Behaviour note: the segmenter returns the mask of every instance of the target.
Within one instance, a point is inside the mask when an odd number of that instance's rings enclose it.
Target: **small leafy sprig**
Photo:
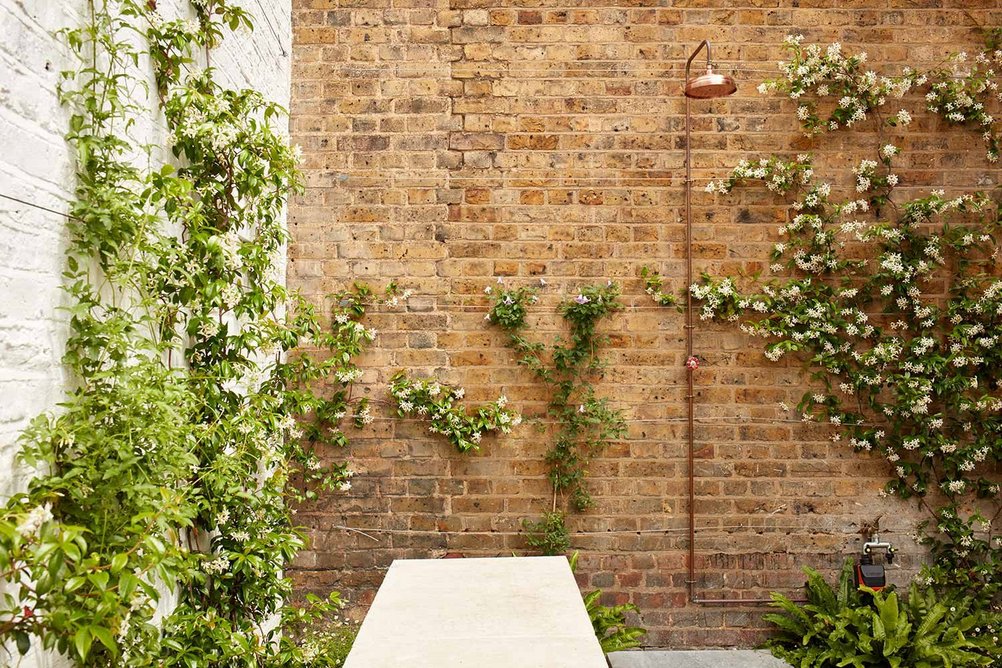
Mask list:
[[[412,378],[403,370],[391,377],[390,393],[397,405],[398,413],[401,417],[417,417],[431,421],[429,432],[443,436],[461,452],[479,449],[483,436],[492,432],[509,433],[523,421],[521,415],[507,408],[507,398],[502,394],[496,401],[479,408],[472,414],[455,404],[465,396],[465,389],[443,384],[432,378]]]
[[[545,556],[557,556],[566,554],[570,547],[570,539],[563,512],[559,511],[545,512],[538,521],[523,520],[522,525],[526,533],[526,542],[530,547],[535,549]]]
[[[676,296],[668,292],[664,292],[664,281],[661,275],[656,271],[645,266],[641,268],[641,277],[643,281],[646,295],[647,293],[655,303],[661,306],[670,306],[676,304]]]

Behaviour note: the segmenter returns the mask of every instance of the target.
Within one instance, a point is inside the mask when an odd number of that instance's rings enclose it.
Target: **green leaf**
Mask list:
[[[117,656],[118,652],[118,649],[110,630],[106,628],[97,626],[90,626],[89,629],[92,635],[96,638],[111,652],[113,656]]]
[[[91,648],[93,637],[90,630],[86,627],[80,629],[73,635],[73,643],[78,655],[82,660],[86,660]]]
[[[119,573],[128,563],[129,559],[129,555],[125,553],[118,553],[112,557],[110,565],[111,572],[115,574]]]
[[[14,635],[18,652],[23,656],[27,654],[31,646],[31,640],[29,634],[21,630],[15,630]]]
[[[87,582],[87,578],[82,576],[74,576],[67,579],[64,585],[64,591],[67,593],[71,593],[77,590]]]

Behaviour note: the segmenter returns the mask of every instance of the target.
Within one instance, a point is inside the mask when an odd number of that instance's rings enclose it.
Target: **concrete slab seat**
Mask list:
[[[394,560],[377,593],[346,662],[344,668],[608,668],[565,557],[524,557],[416,560]]]
[[[768,651],[746,650],[694,650],[690,651],[630,651],[611,653],[608,658],[612,668],[789,668],[787,663],[774,657]]]

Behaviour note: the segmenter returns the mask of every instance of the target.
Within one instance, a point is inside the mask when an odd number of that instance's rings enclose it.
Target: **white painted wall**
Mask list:
[[[54,408],[63,396],[66,378],[60,362],[66,334],[65,317],[58,308],[66,302],[60,286],[66,240],[65,217],[0,197],[0,502],[23,487],[29,473],[15,466],[18,434],[34,416]],[[0,0],[0,193],[64,213],[72,196],[74,167],[71,153],[64,139],[68,115],[57,103],[56,88],[59,71],[73,67],[67,48],[53,35],[59,28],[78,25],[86,12],[87,0]],[[291,0],[243,0],[242,6],[254,16],[255,31],[229,35],[223,46],[212,53],[211,60],[225,86],[253,86],[269,98],[288,108],[291,58]],[[152,118],[137,130],[140,137],[162,139],[161,120]],[[187,0],[159,0],[160,10],[168,18],[188,7]],[[26,668],[59,665],[43,657],[28,657],[18,665]]]

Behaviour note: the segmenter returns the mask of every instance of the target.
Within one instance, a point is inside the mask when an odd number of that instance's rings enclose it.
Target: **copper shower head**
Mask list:
[[[712,66],[708,65],[705,73],[686,82],[684,93],[687,97],[702,99],[715,98],[728,96],[736,92],[737,86],[732,77],[714,72]]]
[[[707,40],[700,43],[687,60],[685,70],[684,96],[691,98],[706,99],[728,96],[736,92],[737,86],[732,77],[714,72],[711,64],[710,45]],[[690,79],[689,74],[691,64],[696,55],[705,47],[706,53],[706,73]]]

